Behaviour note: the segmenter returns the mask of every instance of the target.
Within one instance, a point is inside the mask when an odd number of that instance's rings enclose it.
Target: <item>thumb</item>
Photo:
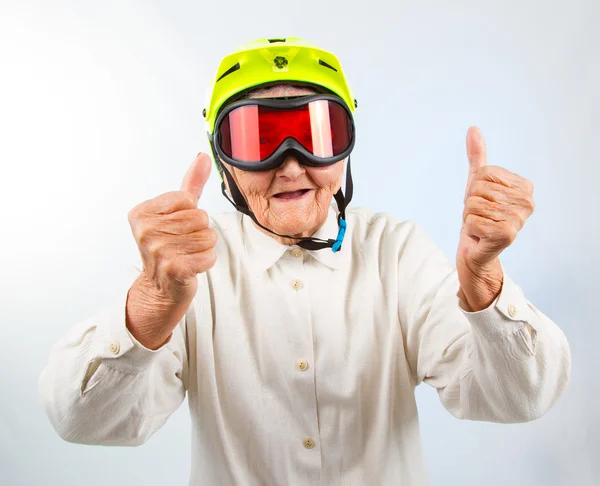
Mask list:
[[[212,162],[210,158],[207,154],[200,152],[196,157],[186,173],[182,182],[180,190],[190,193],[195,197],[196,204],[198,203],[204,187],[210,175]]]
[[[466,148],[469,165],[469,170],[468,179],[465,192],[465,203],[469,193],[469,189],[474,178],[479,169],[487,164],[487,156],[485,140],[481,132],[478,127],[473,126],[468,129],[466,137]]]

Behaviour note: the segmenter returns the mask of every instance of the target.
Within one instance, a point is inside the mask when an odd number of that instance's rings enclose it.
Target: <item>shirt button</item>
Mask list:
[[[309,438],[305,438],[303,441],[304,448],[311,449],[315,446],[315,443],[313,439]]]
[[[508,312],[511,317],[514,317],[517,313],[517,308],[512,304],[511,303],[508,307]]]
[[[298,258],[302,256],[302,251],[300,249],[296,248],[291,251],[292,256]]]
[[[112,341],[109,346],[111,353],[115,354],[115,355],[119,353],[120,349],[120,343],[117,341]]]
[[[292,288],[296,290],[300,290],[303,286],[303,285],[302,281],[298,280],[293,280],[292,283]]]
[[[296,363],[296,366],[299,370],[304,371],[308,368],[308,364],[306,360],[299,359]]]

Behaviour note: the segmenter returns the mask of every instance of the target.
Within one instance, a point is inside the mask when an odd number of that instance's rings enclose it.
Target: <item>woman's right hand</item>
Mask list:
[[[217,241],[217,235],[214,229],[210,228],[208,214],[197,206],[204,187],[209,177],[212,163],[209,156],[203,153],[199,153],[185,175],[179,191],[168,192],[143,202],[132,209],[127,216],[143,262],[143,269],[139,279],[148,292],[155,293],[162,303],[189,304],[195,295],[198,286],[197,275],[210,269],[216,262],[215,246]]]

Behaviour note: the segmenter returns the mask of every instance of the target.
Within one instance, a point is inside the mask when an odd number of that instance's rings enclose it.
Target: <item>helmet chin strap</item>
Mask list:
[[[339,213],[337,218],[338,222],[339,231],[336,239],[329,239],[325,240],[311,237],[296,237],[288,235],[281,235],[262,225],[257,219],[253,212],[249,208],[246,201],[233,179],[230,173],[223,163],[219,161],[222,170],[225,175],[231,193],[231,197],[227,194],[225,181],[223,180],[221,186],[222,193],[225,197],[237,210],[250,217],[258,226],[266,231],[279,237],[295,240],[300,240],[296,245],[308,250],[317,250],[327,248],[331,248],[334,253],[340,250],[343,242],[346,230],[346,220],[345,211],[352,198],[353,191],[353,187],[350,164],[350,157],[348,157],[345,196],[341,189],[336,192],[334,196],[338,207]],[[213,151],[216,160],[219,160],[216,155]]]

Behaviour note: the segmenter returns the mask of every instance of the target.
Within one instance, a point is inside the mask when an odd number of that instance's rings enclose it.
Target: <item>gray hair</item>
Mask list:
[[[314,88],[307,86],[301,86],[290,84],[279,84],[266,87],[261,86],[250,90],[244,95],[243,99],[258,98],[273,98],[297,96],[316,94],[317,92]]]

